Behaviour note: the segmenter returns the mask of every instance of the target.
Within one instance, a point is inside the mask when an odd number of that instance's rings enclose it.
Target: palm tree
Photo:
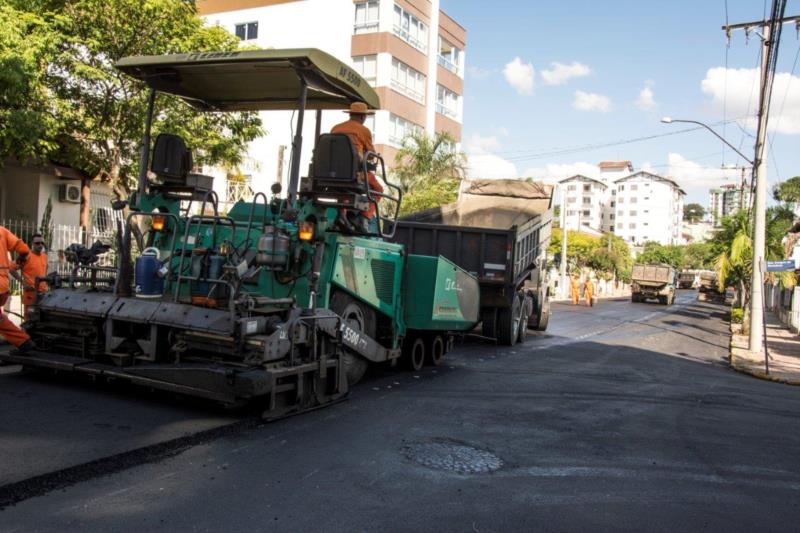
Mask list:
[[[408,191],[423,182],[429,183],[447,180],[459,180],[464,176],[466,165],[466,159],[463,153],[455,150],[455,139],[449,134],[445,132],[439,132],[432,138],[423,132],[408,134],[403,140],[401,148],[396,155],[394,172],[404,190]]]

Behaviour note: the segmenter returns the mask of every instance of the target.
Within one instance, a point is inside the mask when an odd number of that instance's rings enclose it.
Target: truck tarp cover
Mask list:
[[[520,226],[530,220],[547,212],[550,208],[553,186],[539,183],[508,179],[491,180],[487,178],[463,181],[460,196],[457,202],[405,216],[403,220],[461,226],[501,229],[507,229],[513,226]]]
[[[634,265],[632,271],[632,279],[637,282],[664,283],[669,283],[672,279],[672,269],[670,266],[654,265]]]

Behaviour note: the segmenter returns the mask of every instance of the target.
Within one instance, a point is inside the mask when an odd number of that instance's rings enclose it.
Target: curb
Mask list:
[[[763,370],[756,370],[744,365],[739,364],[736,360],[737,358],[734,352],[733,340],[735,335],[732,331],[731,334],[729,344],[729,364],[732,369],[740,373],[745,374],[758,379],[793,386],[800,386],[800,380],[792,380],[781,378],[766,374]]]

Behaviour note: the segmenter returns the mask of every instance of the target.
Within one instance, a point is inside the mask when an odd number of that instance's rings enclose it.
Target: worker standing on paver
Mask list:
[[[17,268],[15,264],[10,265],[10,269],[9,273],[17,279],[23,285],[22,300],[24,307],[24,319],[28,319],[30,308],[36,304],[38,294],[46,292],[47,284],[41,280],[36,288],[36,278],[42,278],[46,276],[48,264],[48,258],[47,254],[44,250],[44,240],[41,233],[35,233],[32,238],[30,247],[31,252],[22,268]]]
[[[593,305],[593,300],[594,286],[593,282],[591,278],[587,277],[584,285],[585,297],[587,306],[592,307]]]
[[[35,347],[29,336],[12,322],[1,310],[10,296],[9,289],[9,273],[12,264],[9,257],[9,252],[17,252],[17,266],[22,269],[31,251],[24,241],[20,239],[5,227],[0,226],[0,335],[19,350],[25,352]]]
[[[573,305],[578,305],[580,298],[580,286],[579,279],[577,275],[573,275],[571,279],[571,293],[572,301]]]

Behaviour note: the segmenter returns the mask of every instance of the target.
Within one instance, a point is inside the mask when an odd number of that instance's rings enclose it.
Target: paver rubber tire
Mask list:
[[[409,370],[418,371],[422,369],[425,362],[426,350],[425,341],[420,337],[416,337],[404,346],[404,350],[403,357],[405,365]]]
[[[511,307],[498,309],[497,314],[497,333],[496,338],[500,344],[508,346],[513,346],[516,342],[518,338],[519,323],[521,318],[521,305],[519,299],[515,296],[513,299]]]
[[[444,363],[446,348],[444,338],[440,335],[436,335],[431,338],[429,343],[428,358],[431,364],[436,367],[441,367]]]
[[[344,292],[336,291],[331,299],[330,304],[330,309],[341,317],[348,326],[374,339],[376,330],[376,318],[374,310]],[[347,377],[348,385],[354,385],[360,381],[368,368],[369,362],[360,355],[345,348],[342,357],[342,364]]]

